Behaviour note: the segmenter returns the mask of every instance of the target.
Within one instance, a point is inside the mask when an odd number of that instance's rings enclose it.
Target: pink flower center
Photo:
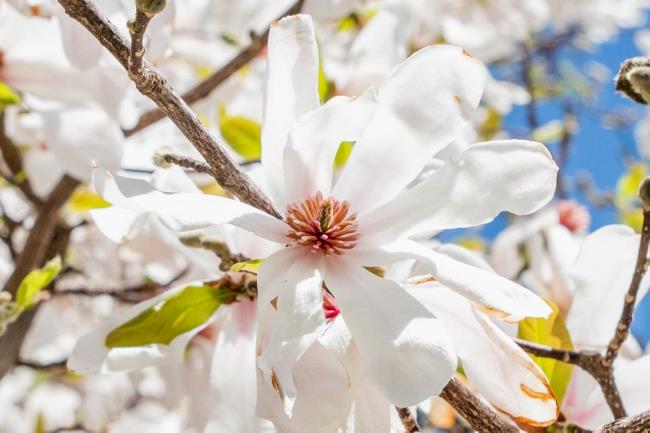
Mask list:
[[[292,204],[287,207],[286,220],[291,229],[287,235],[295,244],[310,247],[312,252],[327,255],[335,254],[342,255],[345,251],[353,248],[360,235],[358,229],[355,213],[349,214],[349,203],[345,201],[339,201],[331,197],[323,198],[322,192],[318,192],[317,194],[304,200],[298,204]]]
[[[565,226],[569,230],[574,233],[582,233],[586,231],[590,224],[590,215],[588,210],[583,206],[572,200],[561,200],[557,206],[558,216],[560,224]]]

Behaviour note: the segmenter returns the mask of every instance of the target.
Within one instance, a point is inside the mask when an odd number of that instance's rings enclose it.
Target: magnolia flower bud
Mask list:
[[[638,194],[645,210],[650,210],[650,175],[642,181],[640,185]]]
[[[616,86],[616,90],[624,94],[628,97],[636,102],[643,104],[648,104],[650,100],[650,58],[644,57],[634,57],[623,62],[618,74],[615,78]]]
[[[155,152],[152,157],[153,164],[157,167],[165,169],[169,168],[173,165],[171,161],[168,160],[167,155],[171,152],[172,148],[165,146]]]
[[[166,4],[166,0],[136,0],[136,8],[140,11],[148,15],[152,16],[161,12],[165,8]]]

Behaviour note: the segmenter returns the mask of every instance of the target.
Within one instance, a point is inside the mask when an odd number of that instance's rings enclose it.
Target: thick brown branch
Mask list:
[[[21,253],[16,260],[15,267],[5,286],[5,290],[15,296],[20,283],[31,270],[41,265],[49,258],[61,253],[67,244],[69,231],[61,226],[59,222],[59,211],[70,196],[78,184],[78,181],[66,175],[57,184],[41,207]],[[4,335],[0,340],[0,378],[13,367],[19,356],[20,348],[38,308],[38,306],[21,314],[16,321],[11,324]]]
[[[492,433],[496,432],[505,433],[517,433],[519,429],[495,412],[484,403],[456,378],[452,379],[443,390],[440,395],[444,399],[476,430],[481,433]]]
[[[420,429],[415,418],[414,417],[409,408],[405,407],[396,407],[398,414],[403,425],[405,429],[405,433],[415,433],[420,432]]]
[[[167,115],[201,154],[212,168],[212,174],[218,183],[241,200],[270,214],[281,218],[271,202],[241,169],[201,123],[196,115],[171,86],[165,77],[143,60],[142,74],[130,74],[130,77],[140,92],[154,101]],[[129,50],[127,43],[112,24],[103,16],[90,0],[58,0],[68,15],[79,22],[97,38],[100,43],[106,47],[128,71]]]
[[[268,38],[270,26],[263,34],[253,37],[248,46],[244,49],[225,65],[188,91],[182,95],[183,100],[190,105],[206,97],[215,89],[236,72],[256,57],[266,45]],[[137,124],[131,129],[124,131],[127,137],[139,131],[164,118],[167,114],[158,108],[145,113],[141,116]],[[304,0],[298,0],[285,12],[278,19],[288,15],[296,14],[301,10]]]
[[[645,411],[638,415],[624,418],[621,418],[610,423],[601,428],[598,433],[646,433],[650,432],[650,411]]]

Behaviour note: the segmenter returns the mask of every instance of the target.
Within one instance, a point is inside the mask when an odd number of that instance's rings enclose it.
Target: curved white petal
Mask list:
[[[439,45],[425,48],[415,53],[395,69],[379,88],[377,96],[380,105],[355,147],[334,188],[336,198],[349,200],[356,212],[367,211],[391,199],[415,178],[433,155],[451,142],[476,108],[484,88],[486,70],[481,62],[469,56],[459,47]]]
[[[405,259],[417,259],[436,280],[474,302],[484,307],[485,312],[501,319],[512,320],[520,319],[524,317],[547,317],[551,312],[550,307],[540,298],[529,290],[490,271],[461,262],[448,256],[429,249],[413,241],[403,240],[380,248],[360,248],[353,251],[354,256],[358,262],[365,266],[381,266]]]
[[[255,357],[256,325],[255,321],[256,301],[243,300],[229,306],[230,314],[224,321],[215,346],[210,372],[210,385],[212,400],[207,401],[210,421],[206,432],[248,433],[273,432],[269,422],[255,417],[256,393],[256,376]],[[204,401],[206,396],[201,393],[191,392],[191,405],[205,405]],[[205,380],[205,372],[201,370],[201,379]]]
[[[59,22],[64,52],[71,64],[78,68],[83,70],[91,68],[97,65],[103,53],[103,49],[101,45],[91,33],[78,22],[67,15],[62,8],[56,8],[55,13]]]
[[[588,373],[578,369],[574,369],[574,373],[562,406],[562,410],[568,421],[587,429],[596,431],[604,424],[613,420],[610,410],[597,383]],[[646,355],[633,361],[620,363],[615,366],[614,375],[625,408],[629,416],[634,416],[645,410],[650,409],[650,403],[647,397],[647,391],[650,386],[650,356]]]
[[[271,26],[268,43],[268,57],[266,87],[264,106],[264,116],[262,132],[262,160],[268,187],[279,208],[284,208],[286,204],[283,173],[284,173],[284,152],[290,130],[294,123],[303,115],[319,107],[318,84],[318,54],[311,17],[304,15],[294,15],[280,20]]]
[[[326,262],[325,283],[335,296],[342,315],[359,349],[367,377],[391,403],[401,406],[413,405],[431,396],[439,393],[453,375],[456,367],[456,358],[450,338],[441,323],[417,301],[395,282],[376,276],[345,258],[335,258]]]
[[[546,147],[539,143],[521,140],[506,140],[475,144],[462,153],[457,161],[448,162],[415,187],[402,193],[389,202],[359,219],[364,244],[377,245],[420,232],[474,226],[489,222],[501,212],[506,211],[519,215],[531,213],[539,209],[552,198],[555,190],[557,167]]]
[[[320,257],[310,254],[306,256],[302,248],[286,248],[271,255],[265,260],[258,273],[259,309],[259,323],[260,331],[258,335],[257,365],[264,381],[276,388],[278,398],[283,401],[287,414],[291,414],[297,393],[292,374],[295,364],[318,337],[325,322],[325,318],[322,307],[322,278],[320,269]]]
[[[227,198],[204,194],[180,193],[174,194],[161,192],[155,189],[147,182],[143,180],[115,175],[101,168],[95,168],[93,178],[95,190],[108,202],[114,205],[140,214],[149,213],[157,216],[161,222],[173,230],[180,231],[198,229],[220,224],[232,224],[252,232],[271,241],[282,243],[286,241],[285,233],[288,228],[283,222],[242,202]]]
[[[577,258],[572,267],[571,276],[575,285],[575,293],[572,305],[567,318],[567,325],[574,343],[578,347],[599,350],[605,347],[613,336],[624,305],[624,299],[633,276],[640,238],[630,227],[621,225],[608,225],[594,232],[585,238]],[[641,299],[648,288],[650,281],[647,276],[642,281],[637,300]]]
[[[444,323],[454,341],[455,347],[469,381],[491,404],[515,419],[527,419],[529,425],[548,425],[555,421],[559,413],[559,405],[550,388],[550,384],[542,371],[525,352],[483,314],[474,310],[466,299],[449,289],[439,284],[427,284],[423,286],[415,286],[409,291]]]
[[[124,137],[118,125],[102,109],[85,107],[52,111],[44,113],[43,135],[49,148],[57,158],[58,162],[68,174],[80,180],[90,180],[91,174],[90,166],[93,160],[110,170],[119,168],[123,152],[123,145]]]
[[[326,196],[330,194],[332,187],[332,179],[334,158],[339,146],[342,141],[356,141],[361,135],[368,122],[375,112],[378,106],[374,89],[370,89],[358,98],[350,98],[343,96],[338,96],[331,99],[324,105],[318,109],[304,116],[291,131],[290,145],[286,150],[284,171],[288,203],[298,202],[320,190]]]
[[[352,399],[352,405],[348,420],[348,428],[346,432],[390,432],[392,406],[380,392],[365,378],[362,358],[356,343],[352,337],[342,316],[338,315],[332,322],[319,341],[329,351],[335,353],[339,361],[345,368],[349,381],[348,386]]]
[[[117,348],[108,348],[105,344],[106,338],[111,331],[132,319],[152,306],[184,289],[189,284],[184,284],[134,306],[116,312],[108,319],[101,323],[77,342],[67,362],[68,369],[80,374],[92,374],[122,371],[129,371],[153,365],[159,365],[163,363],[182,363],[186,347],[192,338],[209,324],[212,319],[193,329],[174,338],[169,345],[155,344],[139,347]]]

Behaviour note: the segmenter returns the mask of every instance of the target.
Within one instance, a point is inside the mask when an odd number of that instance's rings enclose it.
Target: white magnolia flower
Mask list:
[[[524,141],[500,141],[473,145],[457,159],[446,163],[413,188],[405,189],[433,155],[455,138],[479,102],[485,79],[484,66],[457,47],[433,46],[417,52],[395,70],[378,89],[370,89],[358,98],[337,97],[319,108],[317,86],[318,57],[311,19],[302,15],[285,18],[273,26],[269,40],[262,161],[269,190],[277,208],[288,210],[284,222],[235,200],[194,194],[163,194],[145,182],[113,175],[100,169],[96,174],[95,187],[107,201],[134,212],[153,212],[172,229],[185,230],[229,222],[285,247],[266,259],[258,275],[259,303],[275,300],[281,314],[267,350],[259,354],[258,365],[267,381],[278,383],[277,391],[290,413],[295,393],[289,370],[312,340],[310,336],[323,326],[321,285],[325,284],[334,295],[361,354],[367,377],[391,403],[403,406],[414,404],[440,391],[455,370],[456,363],[451,341],[437,318],[396,283],[368,272],[363,266],[375,266],[415,257],[438,281],[499,315],[515,317],[546,317],[551,309],[535,295],[510,281],[429,250],[407,239],[409,235],[428,230],[470,226],[488,222],[504,209],[521,215],[537,210],[551,198],[555,187],[556,167],[547,150],[539,143]],[[334,182],[332,172],[334,154],[343,140],[356,142],[349,160]]]
[[[621,225],[610,225],[602,228],[587,236],[572,267],[571,276],[575,284],[575,295],[567,320],[567,324],[575,348],[604,351],[613,336],[624,305],[624,299],[633,276],[640,237],[629,227]],[[650,356],[642,355],[637,343],[631,335],[624,344],[614,366],[614,377],[628,415],[635,415],[650,407],[647,397],[647,391],[650,386]],[[613,419],[599,385],[589,374],[574,367],[572,379],[563,402],[562,410],[568,421],[587,429],[594,430]],[[650,284],[650,279],[646,276],[642,281],[637,299],[642,299]]]
[[[590,222],[590,217],[587,209],[575,201],[562,200],[530,217],[520,218],[515,221],[495,238],[490,253],[490,261],[495,270],[506,278],[514,279],[519,276],[530,287],[553,302],[564,312],[568,311],[574,291],[574,285],[569,274]],[[521,253],[522,248],[525,252],[525,258]]]
[[[7,134],[17,145],[26,146],[24,165],[28,179],[36,194],[46,195],[63,175],[67,174],[79,180],[91,180],[87,168],[92,161],[97,161],[107,167],[119,168],[123,149],[123,135],[117,123],[101,108],[90,106],[67,106],[24,113],[11,109],[7,109]]]

